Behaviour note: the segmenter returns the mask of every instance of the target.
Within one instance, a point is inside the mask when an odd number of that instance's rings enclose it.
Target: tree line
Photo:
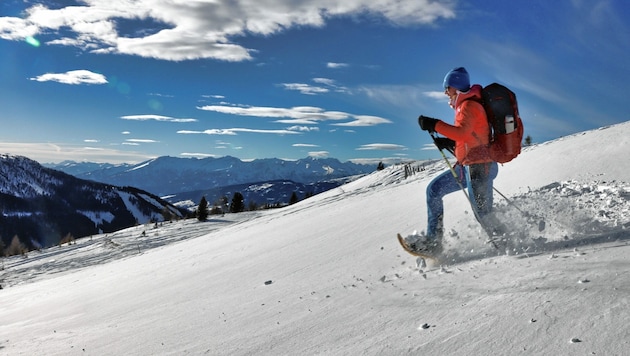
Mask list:
[[[274,203],[267,203],[263,205],[259,205],[252,201],[247,204],[245,204],[244,196],[239,192],[235,192],[231,200],[224,196],[215,201],[211,207],[205,196],[202,197],[195,211],[195,215],[199,221],[206,221],[210,215],[222,215],[226,213],[238,213],[246,211],[252,211],[270,209],[280,208],[288,205],[292,205],[300,201],[300,200],[296,192],[293,192],[288,203],[282,203],[278,202]],[[304,199],[306,199],[314,195],[311,191],[305,194]]]

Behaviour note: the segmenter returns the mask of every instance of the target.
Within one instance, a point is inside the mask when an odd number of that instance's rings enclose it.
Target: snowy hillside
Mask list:
[[[23,246],[13,250],[32,249],[57,245],[65,236],[82,237],[104,232],[116,231],[140,223],[165,220],[165,216],[172,217],[183,217],[187,213],[149,193],[130,187],[118,187],[80,179],[62,172],[42,167],[39,163],[25,157],[8,155],[0,155],[0,242],[8,246],[16,235]]]
[[[189,221],[142,226],[78,241],[76,245],[30,253],[28,257],[4,258],[0,294],[0,352],[9,355],[395,355],[623,355],[630,349],[630,332],[626,325],[630,312],[630,177],[630,121],[619,125],[567,137],[526,149],[516,160],[501,167],[495,187],[534,217],[527,218],[496,195],[497,212],[513,225],[513,236],[508,251],[497,251],[486,244],[462,194],[452,194],[445,199],[448,259],[440,266],[419,269],[414,258],[401,251],[394,234],[422,230],[426,224],[425,188],[432,177],[446,168],[441,161],[406,179],[402,167],[390,167],[286,208],[246,214],[232,214],[204,223]],[[538,229],[540,219],[546,223],[543,232]]]

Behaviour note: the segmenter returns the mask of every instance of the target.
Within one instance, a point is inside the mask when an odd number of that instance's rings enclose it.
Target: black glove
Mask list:
[[[448,138],[443,137],[439,137],[434,140],[436,146],[441,150],[445,149],[452,153],[454,153],[455,143],[455,141]]]
[[[431,132],[435,132],[435,127],[436,123],[440,120],[421,115],[418,119],[418,122],[422,130],[428,131]]]

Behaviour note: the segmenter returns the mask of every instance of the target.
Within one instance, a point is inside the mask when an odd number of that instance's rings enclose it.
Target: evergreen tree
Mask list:
[[[19,255],[26,255],[24,254],[28,251],[27,250],[24,244],[22,243],[17,235],[15,235],[12,240],[11,244],[9,245],[5,251],[5,254],[8,258],[8,256]]]
[[[206,196],[202,197],[196,211],[197,219],[200,221],[206,221],[208,217],[209,213],[208,207],[208,203],[205,197]]]
[[[229,200],[227,196],[222,196],[224,197],[221,197],[218,204],[221,209],[223,214],[224,214],[229,211]]]
[[[532,143],[532,139],[530,135],[529,135],[525,137],[525,146],[530,146]]]
[[[298,202],[299,200],[298,196],[297,196],[296,192],[293,192],[291,196],[289,201],[289,205],[292,205]]]
[[[377,165],[377,170],[380,171],[384,169],[385,169],[385,164],[384,166],[383,162],[379,162],[378,167]]]
[[[165,206],[162,210],[161,212],[163,217],[163,221],[172,221],[174,217],[174,215],[169,208]]]
[[[244,199],[243,195],[239,192],[235,192],[233,196],[230,208],[230,212],[232,213],[236,213],[243,212],[245,208]]]

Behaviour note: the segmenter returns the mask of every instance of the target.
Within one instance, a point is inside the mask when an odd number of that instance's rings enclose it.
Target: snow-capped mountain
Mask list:
[[[376,165],[362,165],[349,162],[342,162],[333,158],[324,159],[306,158],[294,161],[290,161],[274,158],[245,161],[229,156],[218,158],[180,158],[163,156],[134,165],[125,164],[116,166],[108,164],[101,166],[90,163],[64,162],[57,164],[49,164],[45,166],[66,172],[82,179],[87,179],[119,186],[133,186],[163,196],[186,192],[197,191],[234,185],[283,180],[298,183],[308,184],[370,173],[376,169]]]
[[[16,234],[29,249],[54,245],[70,233],[74,237],[81,237],[106,232],[110,232],[150,221],[163,221],[165,216],[184,217],[184,212],[153,194],[131,187],[120,187],[79,179],[71,175],[42,166],[38,163],[25,157],[8,155],[0,155],[0,234],[6,247]]]

